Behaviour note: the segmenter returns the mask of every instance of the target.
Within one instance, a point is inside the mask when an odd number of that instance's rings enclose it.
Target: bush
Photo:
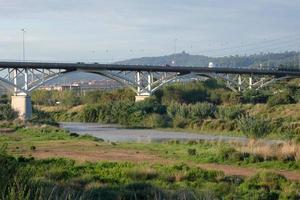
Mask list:
[[[80,94],[75,93],[77,92],[71,91],[66,91],[63,96],[61,100],[62,105],[69,107],[71,107],[79,105],[81,102],[79,95]]]
[[[185,84],[187,83],[178,83],[170,85],[167,86],[163,88],[161,93],[159,95],[161,100],[164,105],[168,105],[173,101],[177,103],[188,103],[186,104],[206,101],[208,97],[207,91],[207,87],[206,87],[204,82],[199,82],[201,81],[195,82],[197,81],[191,83]]]
[[[216,109],[216,108],[213,104],[205,102],[206,103],[186,104],[181,104],[172,102],[167,108],[167,113],[169,117],[173,119],[177,117],[188,119],[192,119],[196,120],[203,119],[211,117],[214,117]]]
[[[127,176],[128,176],[133,179],[136,180],[140,181],[143,180],[149,180],[154,179],[158,177],[158,173],[152,169],[132,169],[127,172]]]
[[[187,119],[180,116],[176,116],[173,120],[173,127],[178,128],[184,128],[188,125],[188,121]]]
[[[97,122],[99,117],[98,112],[98,107],[96,106],[88,105],[87,107],[86,105],[81,113],[81,119],[85,122]]]
[[[242,102],[242,99],[241,94],[232,92],[230,91],[231,92],[225,91],[221,91],[220,94],[221,100],[223,104],[228,104],[233,105],[238,104]]]
[[[228,160],[232,154],[237,152],[234,148],[226,146],[222,146],[219,148],[219,152],[218,155],[219,155],[221,160],[224,161]]]
[[[144,114],[152,114],[150,113],[165,114],[166,112],[166,107],[162,105],[154,98],[151,97],[144,100],[145,101],[136,102],[133,109],[136,111],[140,111]]]
[[[207,119],[203,121],[201,128],[203,130],[212,130],[217,131],[215,130],[222,131],[232,131],[237,129],[237,122],[235,120],[231,121],[224,120],[218,119]],[[195,128],[195,123],[194,126]]]
[[[188,151],[188,155],[193,156],[195,156],[197,153],[196,149],[192,148],[194,149],[190,149],[189,147]]]
[[[161,115],[157,114],[153,113],[155,114],[151,114],[147,116],[144,120],[144,126],[150,128],[157,128],[166,127],[167,123],[167,121],[166,117],[165,117]]]
[[[247,91],[243,93],[243,102],[246,103],[250,103],[254,104],[259,103],[266,103],[268,99],[269,95],[268,93],[267,95],[267,92],[260,90],[247,90]]]
[[[270,121],[261,118],[257,118],[247,115],[243,115],[245,116],[240,117],[238,122],[240,130],[241,130],[243,134],[244,134],[248,137],[253,138],[260,138],[264,137],[270,133],[271,131]]]
[[[271,172],[262,172],[258,174],[257,174],[246,181],[245,182],[241,187],[245,187],[248,189],[253,189],[253,188],[257,189],[276,190],[281,190],[285,182],[286,184],[287,180],[284,176]]]
[[[81,136],[77,133],[70,133],[70,136],[73,137],[78,137]]]
[[[0,105],[0,120],[12,120],[16,119],[18,115],[17,112],[13,110],[10,106],[11,105]]]
[[[295,103],[295,100],[288,94],[290,93],[284,92],[283,93],[279,93],[275,94],[272,96],[268,98],[267,104],[270,108],[271,107],[278,105],[288,104]]]
[[[209,103],[197,103],[193,105],[190,105],[190,112],[189,112],[192,119],[204,119],[210,117],[214,117],[216,111],[216,107],[213,104]]]
[[[1,95],[0,98],[0,104],[8,104],[9,100],[9,99],[8,95],[4,94],[5,95]]]
[[[35,151],[36,150],[36,146],[32,146],[31,145],[30,150]]]
[[[232,106],[222,106],[218,107],[217,112],[217,117],[224,120],[232,120],[237,119],[241,116],[245,114],[245,112],[241,105],[236,105]]]

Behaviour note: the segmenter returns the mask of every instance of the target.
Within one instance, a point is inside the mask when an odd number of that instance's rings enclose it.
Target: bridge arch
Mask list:
[[[173,73],[167,73],[143,72],[139,71],[135,72],[126,72],[122,71],[114,72],[106,70],[80,70],[83,72],[91,73],[100,75],[110,79],[114,80],[123,85],[128,87],[133,91],[135,92],[137,96],[142,96],[146,97],[151,95],[160,88],[165,85],[169,83],[178,79],[182,78],[185,74]]]
[[[3,87],[12,93],[14,93],[16,89],[21,91],[22,92],[26,93],[27,92],[20,87],[9,81],[5,79],[0,77],[0,83],[2,87]]]

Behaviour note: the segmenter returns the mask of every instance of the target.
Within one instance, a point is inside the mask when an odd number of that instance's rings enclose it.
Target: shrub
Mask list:
[[[277,190],[281,190],[283,185],[283,184],[287,182],[287,180],[284,176],[271,172],[261,172],[252,177],[246,181],[242,187],[246,187],[248,189],[254,189],[252,188],[258,189]]]
[[[188,124],[188,120],[185,118],[180,116],[176,116],[173,120],[173,127],[178,128],[185,128]]]
[[[75,93],[77,92],[71,91],[66,91],[62,94],[65,94],[61,97],[61,101],[62,105],[69,107],[76,106],[80,104],[81,102],[79,95],[79,94]]]
[[[229,104],[233,105],[238,104],[242,102],[242,99],[241,94],[232,92],[224,91],[223,90],[220,94],[221,100],[223,104]]]
[[[32,146],[31,145],[30,150],[35,151],[36,150],[36,146]]]
[[[236,130],[237,126],[237,125],[236,121],[230,121],[218,119],[207,119],[203,121],[202,126],[202,130],[217,130],[222,131],[226,130],[227,131],[231,131]]]
[[[165,117],[161,115],[157,114],[153,113],[155,114],[151,114],[147,116],[144,120],[144,125],[145,127],[154,128],[166,127],[167,123],[167,121],[166,117]]]
[[[184,83],[178,83],[170,85],[167,86],[163,88],[161,93],[160,96],[161,100],[164,105],[168,105],[173,101],[179,103],[188,103],[186,104],[199,102],[206,101],[208,96],[207,91],[207,87],[206,87],[204,82],[199,82],[201,81],[195,82],[197,81],[188,84]]]
[[[190,105],[190,114],[191,118],[196,119],[204,119],[209,117],[213,117],[215,114],[216,108],[213,104],[209,103],[197,103],[193,105]]]
[[[8,104],[9,100],[8,95],[4,94],[5,95],[1,95],[0,98],[0,104]]]
[[[192,148],[194,149],[189,148],[188,151],[188,155],[193,156],[195,156],[197,153],[196,149]]]
[[[153,113],[164,114],[166,113],[166,107],[158,103],[158,101],[154,98],[151,97],[144,100],[145,101],[136,102],[133,109],[136,110],[140,111],[144,114],[149,114]]]
[[[145,180],[150,180],[158,177],[158,173],[152,169],[132,169],[127,172],[127,176],[129,176],[131,178],[135,180],[140,180],[138,181]]]
[[[278,105],[288,104],[295,103],[295,100],[290,96],[288,92],[281,92],[283,93],[279,93],[272,95],[274,96],[269,97],[267,103],[268,106],[271,107]]]
[[[85,122],[97,122],[98,120],[98,108],[97,106],[87,105],[89,106],[85,106],[81,114],[81,119]]]
[[[243,134],[244,134],[248,137],[253,138],[260,138],[264,137],[270,133],[271,132],[270,121],[265,119],[260,118],[256,118],[248,115],[243,115],[245,116],[240,117],[238,122],[240,130],[241,130]]]
[[[11,105],[0,105],[0,120],[11,120],[16,119],[18,114],[9,106]]]
[[[222,146],[219,148],[219,152],[218,155],[219,155],[221,160],[224,161],[228,160],[229,158],[232,154],[237,152],[234,148],[226,146]]]
[[[173,119],[177,117],[179,117],[187,119],[192,119],[196,120],[203,119],[210,117],[214,117],[216,109],[216,108],[213,104],[205,102],[206,103],[187,104],[181,104],[172,102],[167,108],[167,113],[169,117]]]
[[[40,105],[55,105],[55,104],[57,100],[57,99],[54,98],[54,93],[57,93],[53,91],[39,90],[37,90],[32,93],[31,97],[33,104]]]
[[[242,115],[246,113],[245,112],[241,105],[236,105],[232,106],[222,106],[218,107],[217,112],[217,117],[224,120],[233,120],[238,118]]]
[[[243,93],[243,102],[248,103],[254,103],[252,104],[261,103],[266,103],[269,96],[270,95],[265,92],[266,91],[258,90],[247,90],[247,91]]]
[[[70,136],[73,137],[78,137],[81,136],[77,133],[70,133]]]

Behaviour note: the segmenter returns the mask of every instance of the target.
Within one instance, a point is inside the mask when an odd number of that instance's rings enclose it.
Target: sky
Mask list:
[[[211,56],[241,55],[265,52],[277,52],[289,50],[300,50],[300,0],[180,0],[8,0],[0,0],[0,60],[22,60],[22,29],[26,29],[25,38],[25,48],[26,60],[45,61],[59,61],[112,62],[137,57],[166,55],[185,51],[191,54],[199,54]]]

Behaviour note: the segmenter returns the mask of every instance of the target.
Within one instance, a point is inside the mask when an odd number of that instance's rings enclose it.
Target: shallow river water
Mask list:
[[[208,140],[213,141],[211,140],[234,141],[245,142],[248,140],[244,137],[236,137],[224,136],[205,134],[198,134],[185,132],[165,131],[156,130],[150,129],[129,129],[121,127],[117,125],[112,125],[93,123],[83,123],[65,122],[60,123],[60,127],[68,130],[75,133],[82,134],[88,134],[106,140],[117,142],[161,142],[171,140]]]

